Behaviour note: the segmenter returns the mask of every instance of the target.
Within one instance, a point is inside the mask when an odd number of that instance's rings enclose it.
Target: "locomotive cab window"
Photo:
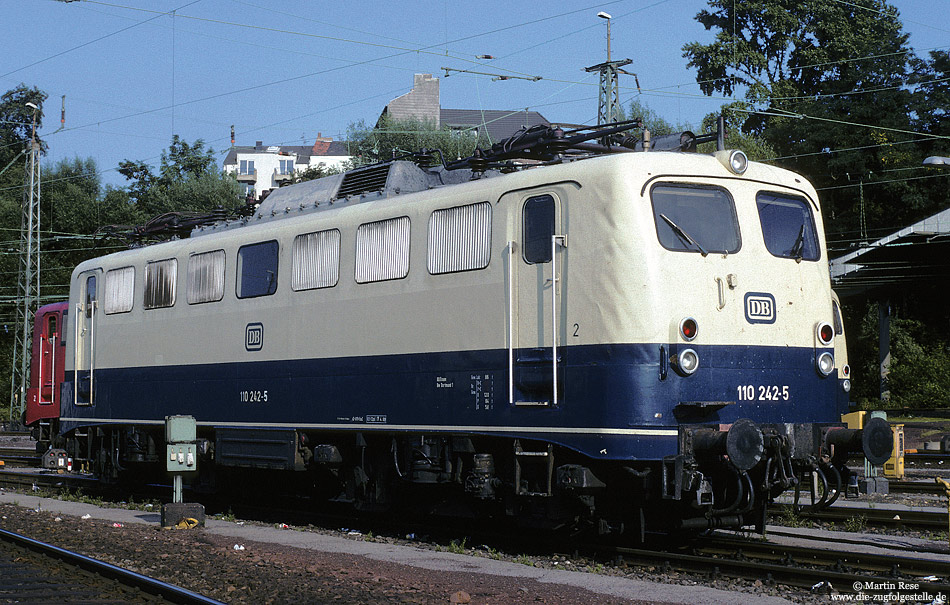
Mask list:
[[[134,267],[129,267],[110,270],[105,274],[105,288],[103,306],[105,314],[125,313],[132,310],[134,290]]]
[[[668,250],[700,253],[704,256],[709,253],[720,253],[729,254],[737,252],[741,246],[739,227],[733,199],[723,188],[665,184],[653,186],[651,195],[656,228],[660,244]]]
[[[271,295],[275,293],[277,288],[277,280],[279,245],[275,240],[242,246],[238,251],[237,270],[237,298],[248,298]]]
[[[777,257],[811,261],[817,261],[821,256],[813,217],[810,206],[804,198],[765,192],[759,192],[756,197],[758,211],[765,244],[770,253]]]
[[[225,284],[225,263],[226,259],[224,250],[217,250],[208,252],[194,254],[189,258],[188,265],[187,299],[189,304],[196,304],[219,301],[223,299]]]
[[[523,210],[523,258],[528,263],[546,263],[552,261],[552,239],[555,234],[556,207],[554,198],[550,195],[542,195],[526,199]]]
[[[92,318],[94,311],[94,306],[97,301],[97,279],[95,275],[90,275],[86,281],[85,312],[87,318]]]
[[[491,231],[492,209],[489,202],[475,204],[433,211],[430,217],[428,228],[428,251],[427,264],[430,274],[440,274],[481,269],[488,266],[491,252]]]
[[[177,259],[172,258],[163,260],[151,262],[146,265],[145,278],[144,309],[152,309],[170,307],[174,306],[176,298],[177,268]]]
[[[298,235],[294,239],[292,255],[292,289],[296,291],[332,287],[338,283],[339,274],[341,235],[339,230],[333,229],[323,231]]]

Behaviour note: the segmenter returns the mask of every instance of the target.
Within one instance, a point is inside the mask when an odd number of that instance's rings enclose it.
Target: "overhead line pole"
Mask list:
[[[619,122],[622,118],[621,113],[622,109],[619,97],[619,74],[633,75],[637,83],[637,87],[639,92],[639,83],[635,75],[620,68],[633,62],[630,58],[617,61],[612,60],[611,47],[611,22],[612,16],[604,12],[600,12],[597,16],[606,20],[607,24],[607,62],[585,68],[585,72],[600,72],[600,78],[597,124],[601,125]]]
[[[16,323],[18,330],[14,346],[11,382],[10,421],[17,421],[21,418],[25,407],[32,339],[32,327],[36,304],[40,296],[40,206],[41,180],[39,155],[40,147],[36,139],[36,120],[39,107],[31,102],[26,104],[33,109],[33,117],[29,152],[26,161],[26,171],[25,184],[29,187],[25,192],[22,204]],[[18,413],[14,415],[14,408]]]

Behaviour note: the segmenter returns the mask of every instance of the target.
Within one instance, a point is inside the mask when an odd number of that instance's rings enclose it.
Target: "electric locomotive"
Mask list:
[[[876,464],[889,457],[892,440],[886,421],[871,421],[862,432],[846,430],[840,422],[845,381],[836,371],[834,313],[819,201],[814,189],[801,175],[748,160],[738,151],[690,152],[701,138],[685,132],[672,141],[615,139],[625,125],[579,131],[537,127],[455,163],[427,153],[275,190],[247,217],[213,221],[180,239],[84,261],[73,272],[64,341],[66,355],[57,446],[104,479],[146,475],[162,468],[164,418],[187,414],[197,418],[200,478],[205,485],[229,476],[268,478],[367,510],[407,505],[434,512],[448,508],[474,515],[506,515],[636,535],[651,527],[703,528],[764,526],[765,505],[774,497],[813,476],[822,477],[824,503],[840,493],[848,452],[859,449]]]

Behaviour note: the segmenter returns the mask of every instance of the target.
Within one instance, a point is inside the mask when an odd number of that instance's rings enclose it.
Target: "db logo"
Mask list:
[[[263,343],[263,325],[260,323],[251,323],[246,326],[245,337],[245,347],[247,351],[257,351],[262,349]]]
[[[745,316],[747,321],[752,324],[761,323],[770,324],[775,322],[776,318],[776,309],[774,297],[770,294],[766,293],[760,293],[750,292],[745,295]]]

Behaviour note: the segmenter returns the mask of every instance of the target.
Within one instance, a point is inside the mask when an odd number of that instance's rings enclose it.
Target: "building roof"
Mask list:
[[[465,128],[478,127],[480,135],[487,133],[492,143],[511,136],[523,128],[539,125],[551,125],[540,113],[533,111],[480,110],[458,109],[440,109],[440,120],[442,125],[454,128]]]
[[[478,128],[480,136],[487,134],[492,144],[516,134],[519,130],[539,124],[551,125],[539,112],[532,111],[491,110],[469,109],[441,109],[439,79],[429,74],[415,74],[413,88],[409,92],[394,99],[384,108],[381,115],[387,115],[396,120],[414,119],[431,122],[436,128],[447,127],[458,129]]]
[[[267,146],[260,144],[253,146],[235,146],[230,149],[223,163],[225,165],[237,165],[237,154],[252,154],[271,153],[281,155],[296,155],[296,164],[309,164],[310,157],[338,157],[351,155],[348,148],[348,143],[344,141],[331,141],[319,138],[312,146],[296,145]]]

